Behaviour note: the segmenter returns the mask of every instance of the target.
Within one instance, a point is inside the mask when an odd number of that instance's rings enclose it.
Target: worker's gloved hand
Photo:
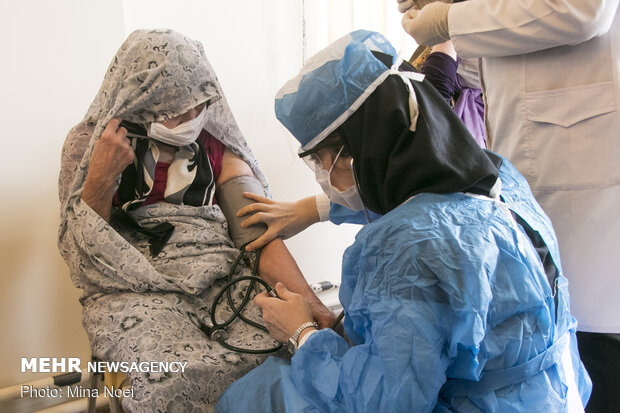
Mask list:
[[[268,227],[267,231],[257,239],[246,246],[246,250],[251,251],[263,247],[276,238],[288,239],[307,228],[309,226],[319,221],[319,218],[314,197],[303,199],[293,203],[274,201],[263,196],[251,193],[244,192],[243,196],[256,202],[241,208],[237,213],[238,218],[253,213],[249,218],[244,219],[241,223],[242,228],[247,228],[257,224],[263,223]]]
[[[263,318],[273,338],[284,343],[292,336],[297,328],[304,323],[314,321],[310,306],[303,297],[290,291],[280,282],[277,282],[275,288],[279,298],[275,298],[265,292],[256,295],[254,299],[255,304],[261,309]]]
[[[404,13],[405,12],[416,5],[417,1],[415,0],[397,0],[398,2],[398,9],[400,13]]]
[[[427,5],[420,10],[410,9],[404,14],[401,23],[406,32],[412,36],[419,45],[430,46],[445,42],[450,39],[448,23],[448,12],[451,5],[440,2],[434,2]]]
[[[397,0],[399,4],[398,3],[398,8],[399,12],[404,13],[408,10],[412,8],[416,10],[420,10],[426,5],[437,1],[441,1],[445,3],[452,3],[452,0]]]

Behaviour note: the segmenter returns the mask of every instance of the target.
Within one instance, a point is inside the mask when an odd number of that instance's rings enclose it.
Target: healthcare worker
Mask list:
[[[551,219],[560,244],[565,275],[570,281],[571,311],[579,322],[578,340],[583,361],[593,380],[593,392],[588,412],[620,412],[620,278],[617,271],[620,266],[620,219],[616,216],[620,198],[620,113],[617,108],[620,97],[620,17],[618,0],[470,0],[459,4],[432,3],[419,11],[412,8],[403,16],[403,27],[421,44],[430,45],[451,39],[460,57],[478,58],[481,82],[486,99],[486,124],[490,148],[509,159],[526,177],[536,198]],[[401,10],[414,5],[413,0],[400,1]]]
[[[326,193],[322,193],[292,202],[275,201],[255,193],[244,193],[245,197],[255,201],[238,211],[238,216],[245,216],[242,225],[249,228],[261,223],[267,225],[267,230],[258,238],[245,247],[250,250],[260,248],[276,238],[289,239],[314,223],[330,221],[338,225],[343,223],[364,224],[368,222],[366,214],[362,211],[354,211],[330,201]],[[435,46],[430,50],[430,54],[411,62],[414,67],[419,66],[420,71],[452,107],[481,147],[486,148],[483,117],[484,109],[480,89],[472,84],[468,69],[470,62],[458,58],[450,41]],[[369,212],[369,218],[377,219],[380,215]]]
[[[368,209],[382,216],[363,227],[343,257],[340,299],[345,311],[344,326],[353,347],[331,329],[318,330],[303,298],[277,284],[278,299],[262,293],[255,300],[272,335],[280,341],[288,340],[295,355],[290,362],[273,357],[232,385],[219,399],[216,412],[343,411],[395,412],[498,411],[582,411],[592,386],[578,356],[575,333],[576,322],[568,310],[567,280],[562,276],[557,245],[550,222],[530,194],[526,181],[508,161],[479,147],[456,115],[435,89],[406,63],[395,62],[393,46],[379,33],[359,31],[346,35],[309,60],[298,76],[286,83],[276,97],[276,115],[302,145],[300,154],[315,171],[319,182],[332,201],[352,209]]]

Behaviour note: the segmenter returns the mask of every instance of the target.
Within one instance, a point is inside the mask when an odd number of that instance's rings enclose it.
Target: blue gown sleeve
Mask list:
[[[479,366],[478,347],[484,336],[485,320],[489,302],[489,289],[479,276],[465,281],[462,274],[479,274],[482,263],[456,246],[456,251],[445,251],[445,240],[434,239],[405,243],[406,236],[394,239],[400,248],[384,248],[371,254],[366,250],[373,245],[357,246],[359,254],[348,250],[343,267],[354,266],[349,275],[359,277],[356,287],[343,293],[351,295],[351,301],[345,322],[345,328],[356,345],[347,349],[344,340],[328,329],[312,335],[292,359],[291,370],[292,380],[298,390],[320,411],[411,411],[420,412],[431,411],[437,403],[439,392],[445,381],[447,371],[454,375],[468,377],[479,375],[479,371],[472,371],[471,366]]]
[[[364,225],[368,223],[364,211],[353,211],[345,207],[338,204],[331,202],[330,205],[329,218],[331,222],[337,225],[344,223],[357,224]],[[369,211],[370,218],[374,221],[382,216],[371,211]]]

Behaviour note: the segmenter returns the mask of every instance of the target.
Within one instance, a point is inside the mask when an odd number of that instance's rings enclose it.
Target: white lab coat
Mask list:
[[[491,148],[511,160],[529,181],[535,196],[552,220],[559,242],[564,273],[570,281],[571,311],[578,320],[580,331],[620,333],[620,29],[619,0],[472,0],[452,5],[448,16],[450,36],[460,57],[478,57],[481,85],[486,97],[486,125]]]

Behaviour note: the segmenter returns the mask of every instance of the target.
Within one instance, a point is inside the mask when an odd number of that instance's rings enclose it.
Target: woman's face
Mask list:
[[[333,163],[338,154],[338,150],[334,151],[331,147],[318,150],[317,154],[321,160],[322,166],[327,171],[331,170],[330,178],[332,185],[340,191],[344,191],[348,188],[355,184],[351,162],[353,157],[343,157],[341,154],[336,161],[335,166]]]
[[[188,112],[162,122],[160,123],[169,129],[172,129],[181,124],[189,121],[197,117],[205,106],[205,103],[201,103],[188,111]]]

